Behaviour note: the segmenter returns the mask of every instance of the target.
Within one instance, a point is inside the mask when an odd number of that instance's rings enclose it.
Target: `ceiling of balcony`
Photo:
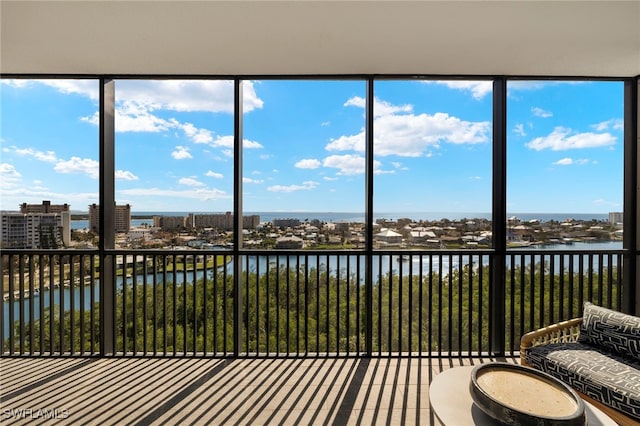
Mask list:
[[[67,74],[173,74],[240,75],[409,74],[567,76],[610,76],[619,77],[640,75],[640,1],[498,1],[249,1],[13,1],[1,0],[0,5],[0,72],[5,73]]]

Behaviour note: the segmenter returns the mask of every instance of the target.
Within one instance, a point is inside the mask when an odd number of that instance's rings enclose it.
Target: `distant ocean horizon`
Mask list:
[[[244,212],[244,216],[253,215],[259,215],[261,222],[270,222],[276,219],[297,219],[301,221],[307,221],[318,220],[322,222],[352,222],[365,223],[365,216],[364,212]],[[484,219],[491,220],[491,213],[469,212],[385,212],[374,214],[374,221],[381,219],[394,220],[408,218],[416,221],[421,220],[434,221],[444,219],[452,220],[473,219]],[[609,213],[508,213],[507,218],[516,217],[522,221],[528,221],[537,220],[542,222],[551,221],[563,221],[570,219],[585,221],[591,220],[608,221]],[[187,216],[191,213],[196,214],[224,214],[224,212],[200,212],[158,211],[154,212],[136,211],[131,213],[132,217],[132,226],[138,226],[144,223],[150,224],[150,219],[139,219],[138,216],[177,216],[182,217]],[[72,229],[82,229],[88,226],[88,220],[73,220]]]
[[[281,219],[318,220],[326,222],[365,222],[365,212],[272,212],[244,212],[244,216],[259,215],[261,221],[271,221],[275,219]],[[451,220],[472,219],[491,219],[492,215],[487,212],[383,212],[374,214],[374,220],[382,219],[395,220],[406,218],[417,220],[436,220],[447,219]],[[608,220],[609,213],[508,213],[507,217],[516,217],[522,221],[538,220],[543,221],[563,221],[567,219],[582,220]],[[196,214],[221,214],[225,212],[132,212],[132,216],[186,216],[191,213]]]

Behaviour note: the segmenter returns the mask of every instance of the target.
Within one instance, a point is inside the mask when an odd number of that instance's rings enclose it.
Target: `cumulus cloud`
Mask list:
[[[349,154],[343,155],[331,155],[323,160],[323,166],[325,167],[338,169],[337,175],[347,175],[345,176],[353,175],[364,174],[366,165],[364,156]],[[381,162],[377,160],[374,160],[374,173],[383,173],[380,169]]]
[[[546,149],[557,151],[575,149],[590,148],[610,146],[616,144],[617,138],[609,133],[594,133],[590,132],[582,133],[574,133],[571,129],[560,127],[556,127],[550,135],[536,138],[526,144],[528,148],[538,151]]]
[[[294,164],[296,168],[307,169],[316,169],[321,166],[321,162],[319,160],[315,159],[303,159]]]
[[[117,103],[135,102],[149,111],[158,110],[165,110],[183,112],[200,112],[227,113],[232,114],[234,110],[234,82],[229,80],[130,80],[117,80],[115,86]],[[78,94],[97,101],[99,94],[99,83],[97,79],[73,79],[69,80],[55,79],[3,79],[1,83],[18,88],[25,88],[40,84],[48,86],[66,94]],[[255,92],[254,81],[243,81],[243,111],[248,112],[262,108],[264,103]]]
[[[185,123],[180,125],[186,136],[190,138],[193,142],[198,144],[209,143],[213,140],[213,136],[211,131],[206,129],[200,128],[196,128],[193,124],[189,123]]]
[[[374,117],[375,117],[403,112],[412,112],[414,108],[410,105],[403,105],[397,106],[390,103],[386,101],[381,100],[377,98],[374,98]],[[357,96],[350,99],[345,102],[344,106],[355,106],[361,108],[366,108],[366,99],[362,97],[357,97]]]
[[[3,149],[4,152],[16,154],[22,156],[27,156],[46,163],[53,163],[55,172],[66,174],[84,174],[93,179],[98,179],[99,175],[99,163],[95,160],[87,158],[72,157],[68,160],[61,159],[52,151],[41,151],[30,148],[19,148],[12,146]],[[114,175],[116,180],[138,180],[138,178],[133,172],[121,170],[115,170]]]
[[[0,187],[5,188],[11,187],[21,181],[21,175],[12,164],[6,163],[0,163]]]
[[[222,190],[216,189],[209,189],[203,188],[183,190],[177,190],[153,188],[137,188],[118,191],[120,194],[128,196],[139,196],[162,197],[174,197],[191,199],[195,199],[200,201],[204,201],[224,199],[228,199],[232,197]]]
[[[217,112],[234,113],[234,83],[230,80],[119,80],[116,84],[116,94],[118,99],[129,100],[135,100],[149,106],[154,109],[159,109],[183,112]],[[262,108],[263,102],[256,94],[253,81],[243,81],[243,111],[248,112]]]
[[[573,159],[567,157],[559,160],[553,163],[555,165],[571,165],[574,163]]]
[[[223,179],[223,174],[215,172],[208,170],[205,174],[205,176],[210,177],[212,177],[218,179]]]
[[[363,174],[365,171],[365,157],[358,155],[346,154],[348,155],[333,155],[324,159],[323,164],[324,167],[337,168],[339,175],[350,175]]]
[[[117,170],[114,172],[115,178],[116,180],[120,180],[133,181],[138,180],[138,177],[130,171]]]
[[[596,124],[591,127],[598,131],[603,131],[612,129],[615,130],[623,130],[624,126],[624,123],[622,119],[609,119],[611,120],[604,121]]]
[[[69,160],[63,160],[56,163],[53,169],[57,172],[67,174],[83,174],[88,176],[93,179],[98,179],[99,175],[99,165],[98,161],[91,159],[72,156]]]
[[[437,113],[432,115],[424,113],[418,115],[411,113],[413,106],[407,105],[397,107],[382,101],[377,100],[377,104],[384,105],[381,110],[381,114],[376,114],[374,125],[376,130],[374,136],[375,154],[381,156],[395,155],[399,156],[416,157],[424,155],[429,147],[437,147],[441,143],[465,144],[486,143],[489,139],[490,124],[488,121],[478,122],[465,121],[445,113]],[[365,132],[363,130],[355,135],[345,135],[330,141],[326,147],[327,151],[350,151],[365,152]],[[356,97],[350,99],[345,105],[364,107],[364,99]]]
[[[218,147],[232,149],[234,148],[234,140],[235,140],[233,135],[227,135],[223,136],[218,136],[214,139],[207,141],[201,141],[203,142],[194,141],[197,143],[206,143],[213,147]],[[264,148],[260,143],[246,139],[243,139],[243,148],[253,149]]]
[[[193,158],[191,154],[190,153],[188,148],[183,146],[176,146],[175,150],[171,153],[171,155],[174,159],[178,160],[189,159]]]
[[[76,79],[70,80],[48,79],[2,79],[1,82],[6,85],[18,88],[29,88],[38,85],[43,85],[51,87],[64,94],[77,94],[89,98],[93,100],[97,100],[99,96],[99,82],[95,79]]]
[[[206,185],[193,177],[186,177],[184,178],[179,179],[179,184],[192,187],[202,187]]]
[[[441,85],[444,85],[449,88],[463,91],[470,92],[474,99],[479,100],[483,98],[488,94],[492,93],[493,87],[493,81],[464,81],[450,80],[448,81],[424,81],[424,83],[433,83]]]
[[[586,159],[574,159],[567,157],[559,160],[553,163],[555,165],[567,166],[570,165],[581,165],[586,164],[590,162],[590,160]]]
[[[471,144],[487,142],[490,128],[490,122],[468,122],[444,113],[437,113],[433,115],[426,114],[414,115],[389,115],[376,118],[374,125],[376,129],[374,140],[375,154],[381,156],[398,155],[396,156],[416,157],[424,155],[428,147],[438,147],[441,142],[456,144]],[[329,151],[341,151],[352,150],[364,153],[365,147],[365,133],[363,131],[357,135],[343,136],[330,142],[325,148]]]
[[[544,118],[548,118],[553,116],[553,113],[551,112],[538,107],[533,107],[532,106],[531,111],[534,116]]]
[[[290,185],[277,185],[269,186],[266,190],[273,192],[283,192],[288,193],[303,190],[311,190],[315,188],[320,184],[314,181],[306,181],[299,185],[294,184]]]
[[[11,146],[2,150],[6,152],[14,153],[21,156],[31,157],[40,161],[52,163],[59,161],[54,151],[42,151],[36,150],[32,148],[19,148],[15,146]]]
[[[260,179],[255,179],[247,177],[243,177],[243,183],[248,183],[259,184],[264,183],[264,180]]]

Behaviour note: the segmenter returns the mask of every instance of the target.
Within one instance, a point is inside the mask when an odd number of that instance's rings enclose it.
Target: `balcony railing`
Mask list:
[[[2,356],[103,355],[106,341],[116,356],[276,357],[329,356],[474,356],[495,352],[495,332],[503,335],[503,347],[497,351],[513,355],[519,350],[519,336],[532,329],[580,315],[585,299],[615,309],[621,308],[624,251],[512,250],[499,257],[491,250],[431,251],[376,251],[372,253],[349,251],[252,251],[237,253],[222,251],[151,251],[113,250],[102,256],[97,251],[2,251]],[[503,292],[493,284],[498,270],[504,271]],[[114,278],[108,282],[100,276],[104,266],[107,261]],[[498,307],[504,318],[491,314]]]

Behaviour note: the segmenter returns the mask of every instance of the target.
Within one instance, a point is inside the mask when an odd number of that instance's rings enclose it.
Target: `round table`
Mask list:
[[[439,421],[445,426],[470,425],[482,425],[493,426],[496,422],[475,405],[469,391],[471,372],[475,366],[463,366],[449,369],[439,374],[432,380],[429,390],[429,396],[431,409]],[[592,426],[617,426],[615,422],[604,413],[589,403],[583,400],[587,415],[587,425]]]

